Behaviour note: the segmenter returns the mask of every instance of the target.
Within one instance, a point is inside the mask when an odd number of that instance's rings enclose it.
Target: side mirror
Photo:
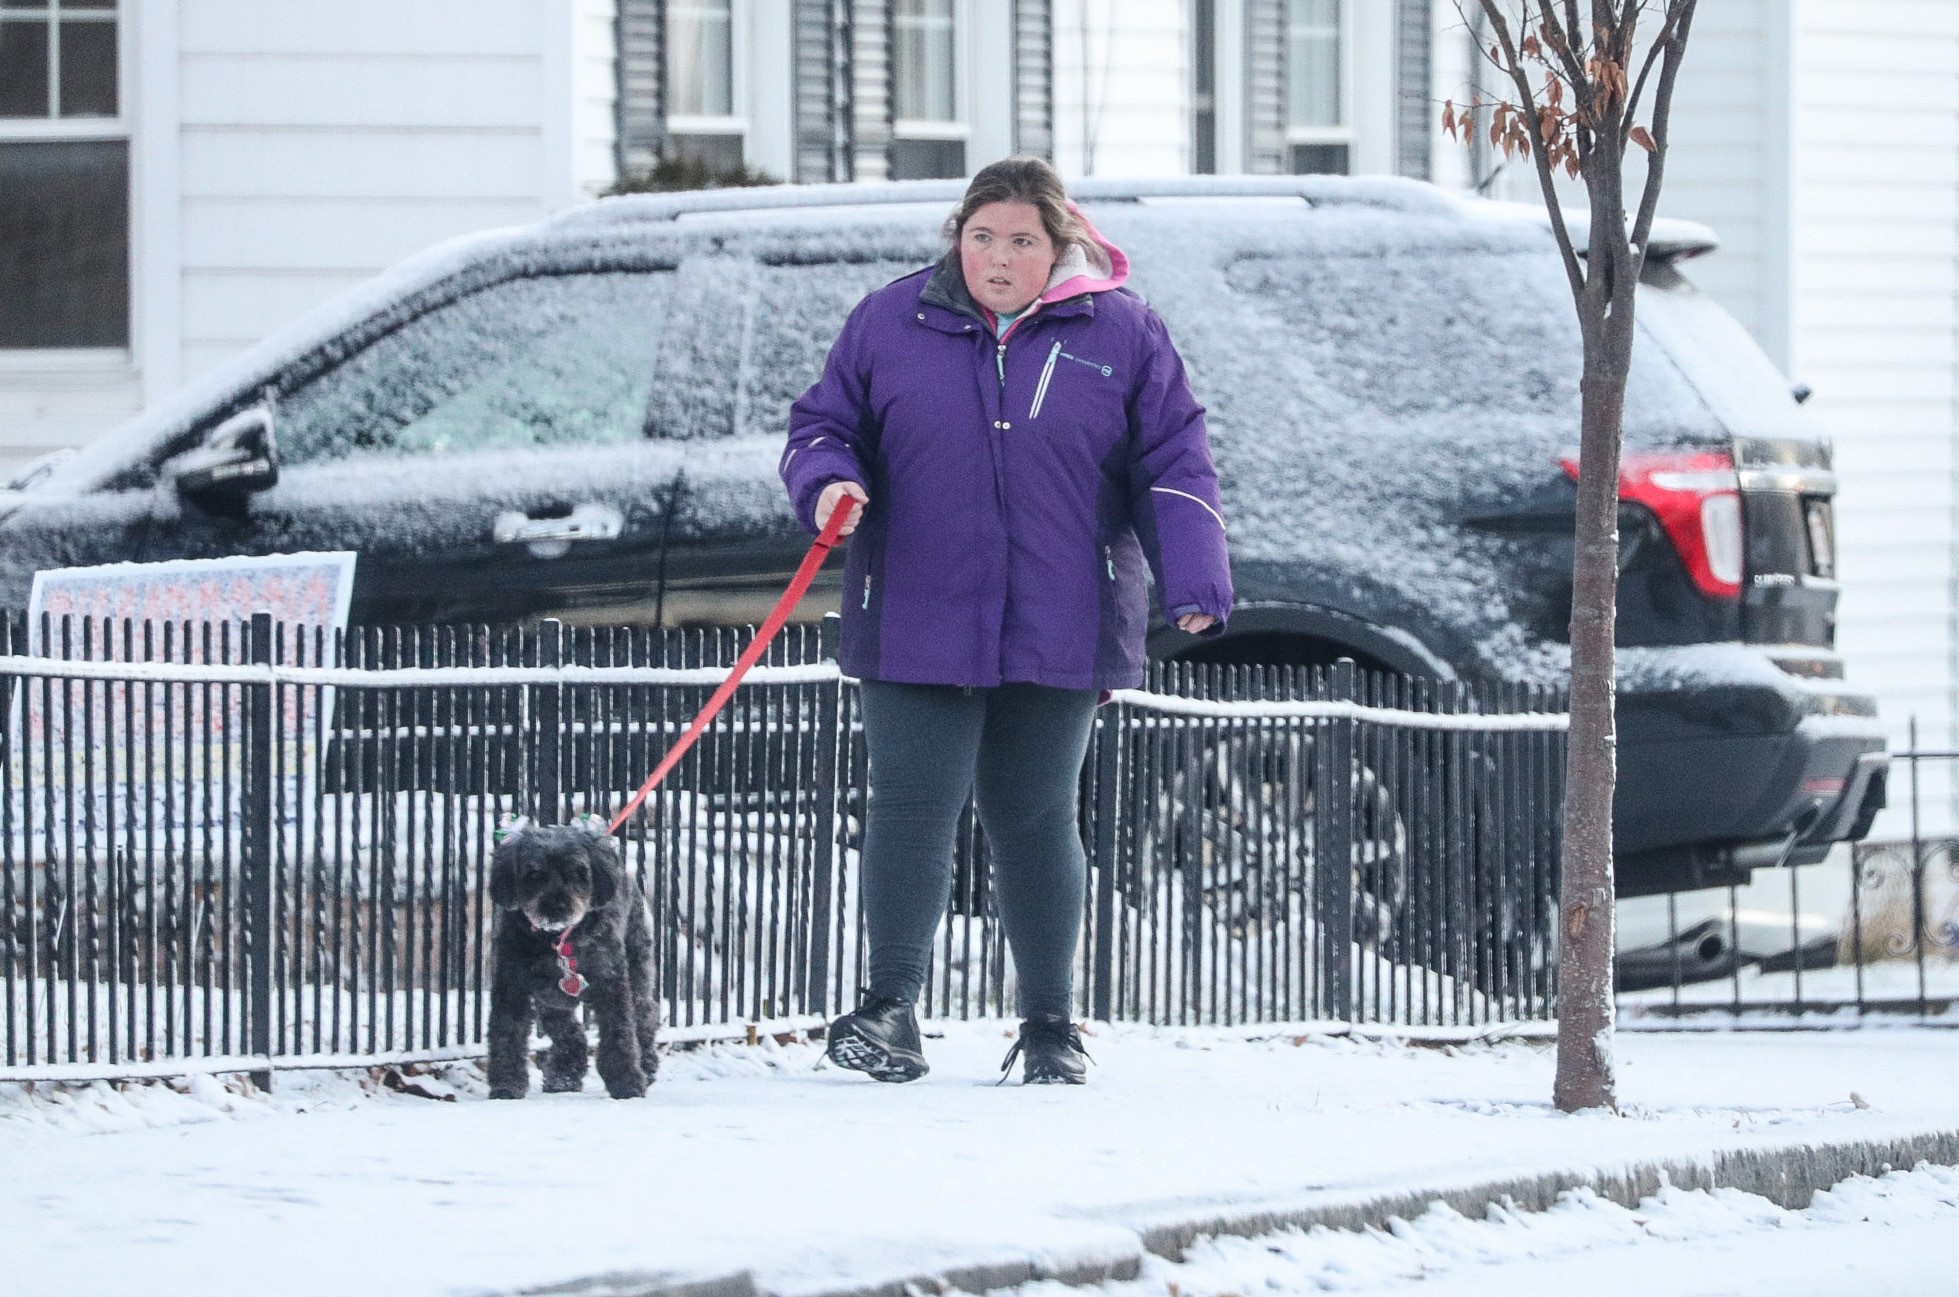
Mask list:
[[[218,426],[206,438],[203,445],[177,458],[171,467],[178,492],[203,500],[238,501],[276,485],[279,476],[272,412],[262,404],[239,413]]]

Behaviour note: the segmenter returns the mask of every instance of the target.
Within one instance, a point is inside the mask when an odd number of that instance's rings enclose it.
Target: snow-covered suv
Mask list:
[[[767,607],[804,545],[774,475],[789,403],[814,377],[843,315],[864,293],[935,258],[956,182],[818,186],[605,200],[535,225],[446,244],[353,291],[11,494],[0,493],[0,606],[20,607],[37,567],[326,548],[359,551],[354,615],[362,621],[509,621],[555,613],[581,621],[747,623]],[[1239,661],[1318,662],[1337,658],[1443,678],[1558,680],[1565,665],[1579,368],[1574,314],[1548,232],[1531,210],[1456,198],[1412,181],[1305,178],[1081,183],[1077,196],[1135,264],[1134,285],[1166,320],[1206,404],[1227,507],[1240,606],[1224,638],[1200,646],[1166,631],[1153,647]],[[1620,877],[1624,894],[1718,883],[1776,858],[1803,862],[1864,831],[1882,799],[1885,756],[1871,698],[1846,688],[1835,653],[1830,454],[1778,373],[1732,320],[1682,278],[1676,262],[1713,245],[1708,231],[1677,226],[1656,238],[1638,308],[1641,332],[1628,393],[1622,523]],[[834,580],[806,608],[835,604]]]

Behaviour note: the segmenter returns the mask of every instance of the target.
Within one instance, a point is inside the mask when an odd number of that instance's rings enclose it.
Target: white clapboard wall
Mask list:
[[[1959,429],[1959,108],[1959,5],[1946,0],[1803,0],[1794,7],[1791,371],[1816,390],[1811,405],[1835,437],[1841,484],[1837,499],[1842,596],[1839,640],[1853,679],[1875,690],[1897,747],[1903,747],[1907,720],[1917,717],[1921,743],[1946,748],[1954,743],[1954,445]],[[1952,782],[1943,767],[1927,769],[1926,790],[1940,794],[1937,823],[1950,825]],[[1909,829],[1895,814],[1881,827],[1889,834]]]
[[[435,242],[466,232],[530,221],[581,196],[577,181],[598,178],[609,149],[609,0],[579,0],[574,15],[563,0],[344,0],[332,5],[266,5],[253,0],[181,0],[181,380],[195,377],[333,293]]]
[[[258,0],[147,0],[123,5],[130,70],[126,80],[133,163],[131,214],[132,345],[127,355],[0,355],[0,470],[54,447],[80,444],[198,376],[340,290],[438,241],[484,228],[528,222],[603,190],[613,181],[613,0],[337,0],[332,4],[268,4]]]

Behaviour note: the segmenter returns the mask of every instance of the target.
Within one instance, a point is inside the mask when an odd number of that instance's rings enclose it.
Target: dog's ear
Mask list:
[[[623,867],[617,839],[609,836],[596,837],[588,852],[592,877],[592,906],[599,909],[610,903],[619,890]]]
[[[493,853],[489,878],[489,895],[493,905],[502,910],[517,905],[519,859],[525,849],[520,836],[500,840]]]

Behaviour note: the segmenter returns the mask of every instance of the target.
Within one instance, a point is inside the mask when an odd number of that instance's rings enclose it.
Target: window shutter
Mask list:
[[[1013,29],[1014,98],[1014,152],[1053,159],[1053,101],[1052,0],[1014,0]]]
[[[795,0],[793,15],[793,55],[795,142],[794,181],[805,183],[852,180],[852,0]]]
[[[851,0],[853,19],[851,38],[851,110],[853,179],[861,181],[883,180],[889,178],[892,131],[892,51],[894,17],[892,0]]]
[[[1254,174],[1276,174],[1286,172],[1287,81],[1284,0],[1245,0],[1245,170]]]
[[[666,96],[664,46],[665,0],[617,0],[616,37],[617,80],[615,161],[621,179],[651,170],[665,143]]]
[[[1396,19],[1396,170],[1402,176],[1428,180],[1431,174],[1429,115],[1428,97],[1431,78],[1431,0],[1398,0]]]

